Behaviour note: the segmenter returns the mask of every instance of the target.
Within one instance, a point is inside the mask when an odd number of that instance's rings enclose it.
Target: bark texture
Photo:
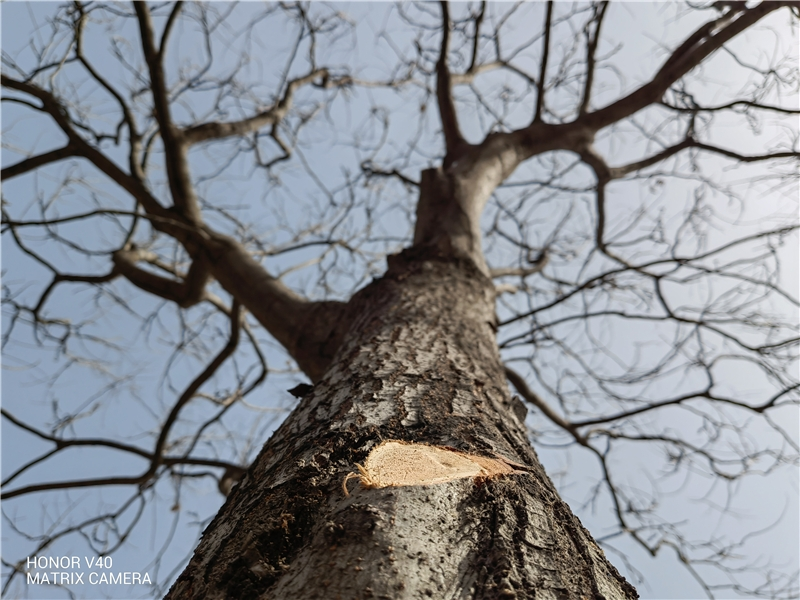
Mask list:
[[[636,599],[636,591],[619,575],[556,492],[528,443],[520,409],[509,394],[495,339],[494,286],[472,261],[438,255],[431,249],[411,249],[390,258],[388,272],[354,296],[347,306],[351,326],[326,373],[271,439],[205,533],[190,564],[171,590],[167,598],[396,599],[439,598],[480,599]],[[492,458],[501,457],[525,466],[523,472],[484,478],[464,478],[440,484],[369,489],[351,483],[351,496],[345,496],[341,482],[384,439],[421,442]]]

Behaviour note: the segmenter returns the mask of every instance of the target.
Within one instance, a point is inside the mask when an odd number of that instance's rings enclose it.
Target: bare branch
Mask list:
[[[589,23],[587,23],[584,32],[587,39],[586,70],[586,78],[584,83],[583,96],[578,110],[579,115],[584,115],[588,110],[590,101],[596,66],[596,52],[604,16],[605,16],[608,5],[608,1],[603,1],[594,6],[595,14]],[[594,27],[592,31],[592,24]]]
[[[450,70],[448,66],[448,57],[451,28],[448,1],[442,0],[440,4],[442,12],[442,36],[438,62],[436,66],[437,100],[447,152],[444,161],[446,165],[455,160],[466,143],[461,133],[452,92],[452,86]]]
[[[158,51],[158,62],[163,64],[163,62],[167,47],[170,35],[183,7],[183,0],[178,0],[174,5],[171,11],[164,29]]]
[[[552,422],[571,434],[577,441],[583,445],[587,444],[586,440],[577,431],[576,427],[567,421],[552,409],[548,404],[529,388],[523,377],[518,373],[506,365],[505,370],[506,376],[520,395],[527,401],[535,406]]]
[[[721,155],[735,160],[739,162],[749,163],[750,162],[759,162],[771,160],[789,159],[791,158],[796,159],[800,158],[800,152],[796,151],[791,151],[775,152],[758,155],[746,155],[716,146],[694,141],[693,140],[690,147]]]
[[[495,268],[490,269],[490,274],[492,278],[496,278],[510,276],[526,277],[533,274],[541,272],[548,263],[550,258],[548,253],[546,251],[541,253],[538,259],[530,267],[517,267]]]
[[[487,4],[486,1],[482,1],[480,11],[474,21],[474,32],[471,55],[470,65],[467,71],[469,74],[477,67],[477,58],[479,49],[480,33],[481,26],[485,16]]]
[[[144,175],[139,158],[141,151],[141,135],[138,130],[132,110],[121,94],[96,70],[85,55],[83,49],[84,33],[87,17],[82,2],[75,2],[75,7],[79,17],[74,27],[75,43],[75,53],[77,58],[95,80],[115,98],[122,114],[122,120],[117,130],[117,143],[120,136],[119,131],[122,123],[128,126],[130,147],[128,155],[130,172],[136,179],[144,180]]]
[[[183,134],[183,138],[191,145],[210,140],[222,139],[227,137],[244,135],[258,130],[267,125],[275,125],[287,115],[293,104],[294,97],[298,89],[320,79],[325,80],[328,76],[328,71],[324,69],[317,69],[305,75],[293,80],[288,84],[285,92],[280,101],[270,108],[250,117],[237,121],[203,123],[187,128]]]
[[[156,470],[163,460],[163,455],[171,429],[185,405],[194,398],[201,386],[213,376],[220,367],[236,350],[239,341],[242,317],[239,303],[234,300],[230,316],[230,336],[228,342],[207,366],[190,384],[184,391],[173,406],[162,427],[155,445],[153,453],[153,460],[149,470],[145,475],[149,477],[155,474]]]
[[[662,100],[659,104],[677,112],[691,113],[693,114],[701,112],[716,112],[743,107],[776,112],[786,114],[800,114],[800,109],[793,109],[746,100],[738,100],[724,104],[715,106],[701,106],[681,107]]]
[[[533,120],[534,123],[542,121],[542,113],[544,106],[544,97],[546,77],[550,47],[550,41],[552,26],[553,0],[548,0],[544,28],[544,34],[542,56],[540,63],[540,68],[539,79],[537,83],[537,92],[536,105]]]
[[[19,162],[4,168],[0,172],[0,178],[7,180],[46,165],[78,155],[76,147],[70,143],[64,146],[64,147],[34,156],[30,157]]]
[[[653,103],[661,101],[663,95],[672,85],[698,65],[706,58],[736,36],[775,10],[787,6],[797,6],[797,1],[763,2],[746,10],[743,5],[701,26],[677,48],[671,54],[651,80],[623,98],[586,116],[583,121],[596,131],[635,113]]]
[[[205,297],[205,287],[209,280],[209,269],[204,258],[200,257],[194,259],[183,281],[172,280],[141,269],[136,266],[136,262],[142,260],[153,260],[154,255],[144,250],[132,248],[115,252],[112,256],[116,272],[124,276],[132,283],[138,287],[150,293],[174,302],[183,308],[187,308],[201,302]]]
[[[158,122],[160,134],[165,147],[165,162],[173,203],[180,213],[191,223],[197,225],[202,221],[199,205],[190,176],[187,153],[187,146],[179,129],[173,124],[169,104],[169,94],[162,62],[162,55],[156,46],[154,29],[149,9],[145,3],[135,1],[134,6],[138,19],[142,48],[149,70],[151,90],[156,118]],[[178,10],[179,5],[173,11]]]
[[[387,170],[381,169],[377,167],[370,161],[366,161],[361,164],[361,167],[367,177],[394,177],[401,181],[405,185],[418,188],[420,184],[416,181],[409,178],[395,169]]]
[[[24,472],[55,453],[71,447],[102,447],[125,452],[139,456],[149,461],[153,461],[153,454],[139,447],[111,440],[98,438],[81,438],[67,439],[48,434],[29,425],[18,419],[4,409],[0,409],[0,413],[16,426],[28,432],[45,441],[51,442],[56,446],[53,450],[28,463],[7,477],[2,483],[4,487]],[[236,469],[237,465],[218,460],[202,458],[195,458],[187,456],[175,457],[166,456],[161,460],[162,464],[172,466],[182,464],[200,466],[205,466],[228,469]]]
[[[130,477],[104,477],[88,479],[83,479],[28,485],[23,487],[0,493],[0,498],[4,500],[9,500],[13,498],[37,492],[94,487],[129,485],[140,485],[148,480],[142,476],[132,476]]]
[[[104,154],[84,140],[75,130],[67,110],[54,95],[31,83],[16,80],[4,74],[1,77],[2,85],[28,94],[38,99],[42,102],[41,110],[47,112],[56,122],[69,139],[69,144],[73,145],[77,154],[87,159],[102,172],[133,196],[149,214],[163,218],[161,222],[156,224],[156,228],[170,234],[174,235],[180,239],[185,239],[185,232],[178,228],[166,225],[175,221],[176,215],[165,208],[152,196],[141,180],[124,172]]]

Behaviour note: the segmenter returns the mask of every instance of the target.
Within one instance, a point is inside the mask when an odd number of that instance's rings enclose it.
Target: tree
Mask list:
[[[783,1],[670,7],[682,25],[660,45],[652,67],[637,80],[618,42],[629,7],[610,4],[425,4],[382,7],[381,53],[358,54],[365,24],[322,4],[222,5],[72,3],[58,9],[25,53],[3,55],[4,149],[3,233],[19,268],[4,284],[6,354],[22,356],[29,339],[61,358],[46,380],[56,391],[68,369],[94,368],[108,377],[104,389],[79,401],[54,398],[52,422],[33,425],[20,404],[2,408],[6,423],[50,444],[4,478],[4,501],[61,491],[121,485],[128,499],[83,521],[66,519],[32,538],[38,554],[69,533],[82,534],[98,555],[110,555],[126,541],[145,503],[170,484],[180,513],[180,490],[193,478],[211,477],[228,497],[167,597],[418,598],[638,597],[557,493],[530,444],[574,444],[593,458],[600,471],[589,501],[609,503],[613,520],[599,541],[609,551],[623,534],[653,554],[670,547],[712,597],[718,589],[782,598],[796,594],[792,574],[768,570],[762,582],[742,577],[733,553],[744,540],[695,539],[659,506],[659,479],[647,490],[627,481],[625,457],[661,450],[661,468],[732,483],[797,461],[797,440],[781,423],[797,403],[796,293],[789,291],[778,266],[796,240],[797,76],[789,38],[800,4]],[[111,370],[127,349],[109,334],[100,311],[141,324],[133,339],[173,338],[161,390],[172,394],[164,405],[142,399],[153,419],[122,441],[85,428],[83,420],[119,399],[136,400],[134,371]],[[277,342],[310,381],[293,389],[300,402],[255,457],[226,449],[222,432],[239,444],[245,436],[227,418],[258,390],[268,371],[262,346]],[[23,483],[41,464],[75,448],[113,450],[141,460],[138,471]],[[55,306],[58,295],[75,283],[95,292],[93,306]],[[266,190],[255,210],[240,205],[237,178]],[[30,138],[30,116],[50,129],[40,144]],[[752,204],[768,193],[769,214],[753,220]],[[4,559],[10,586],[26,563]],[[193,39],[204,43],[202,55],[183,54]],[[31,287],[37,268],[48,272],[48,283]],[[318,268],[313,279],[302,270],[305,257]],[[22,531],[20,519],[7,515],[6,524]]]

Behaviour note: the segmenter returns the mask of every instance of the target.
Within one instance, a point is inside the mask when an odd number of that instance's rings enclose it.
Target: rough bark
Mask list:
[[[388,273],[355,295],[346,307],[353,321],[327,372],[271,439],[205,533],[191,562],[170,592],[167,598],[279,598],[283,599],[438,598],[498,599],[637,598],[635,590],[621,577],[555,491],[528,442],[520,414],[508,390],[495,339],[494,289],[492,283],[471,260],[453,258],[418,248],[390,257]],[[341,484],[376,445],[385,440],[414,441],[519,463],[518,472],[482,478],[468,477],[444,483],[371,489],[351,483],[351,495],[346,497]]]

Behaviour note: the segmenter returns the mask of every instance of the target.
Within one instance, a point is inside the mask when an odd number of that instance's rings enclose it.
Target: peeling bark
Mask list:
[[[352,323],[327,372],[273,436],[205,533],[189,566],[170,591],[168,598],[279,598],[284,599],[437,598],[636,599],[636,592],[617,572],[554,489],[530,446],[507,387],[495,340],[494,288],[491,281],[471,262],[418,248],[390,257],[388,273],[356,294],[346,307]],[[348,498],[341,487],[344,480],[385,439],[423,443],[517,464],[514,472],[456,479],[441,483],[370,489],[356,485]]]

